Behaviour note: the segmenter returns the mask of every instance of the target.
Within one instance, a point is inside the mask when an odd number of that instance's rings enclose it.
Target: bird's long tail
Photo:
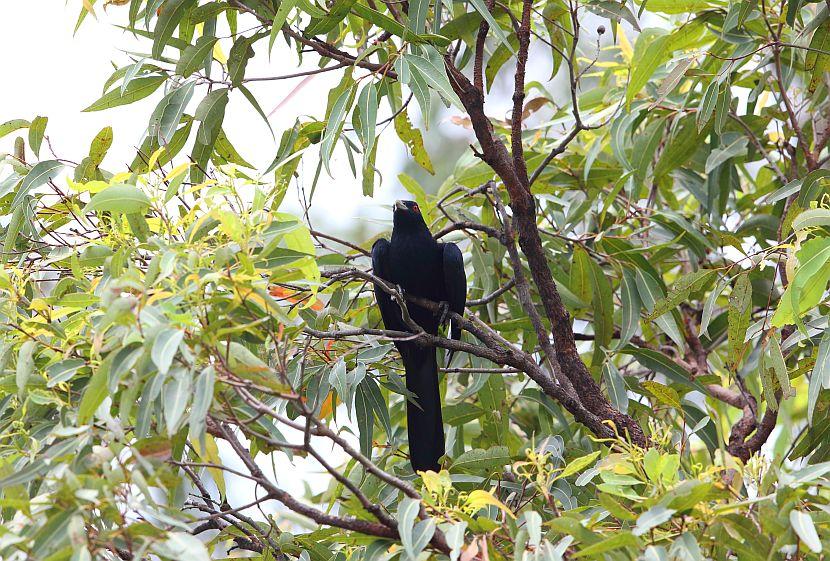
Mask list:
[[[411,402],[407,403],[408,436],[410,452],[410,460],[415,471],[440,470],[439,459],[445,452],[445,439],[443,427],[438,377],[438,369],[435,349],[413,346],[402,351],[402,356],[406,373],[406,385],[408,390],[416,395],[417,406]]]

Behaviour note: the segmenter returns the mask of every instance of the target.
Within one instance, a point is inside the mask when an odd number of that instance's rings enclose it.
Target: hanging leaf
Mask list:
[[[119,88],[113,89],[82,111],[86,112],[98,111],[129,104],[147,97],[155,92],[166,80],[166,76],[150,76],[133,79],[123,91]]]
[[[143,213],[148,209],[151,203],[146,194],[134,185],[124,184],[116,184],[94,195],[86,206],[84,210],[88,212],[94,211],[103,212],[110,212],[128,214]]]
[[[742,273],[737,277],[728,302],[728,330],[729,352],[729,362],[733,369],[737,369],[739,363],[744,353],[745,345],[744,341],[750,319],[752,286],[746,273]]]
[[[154,40],[152,50],[152,57],[156,59],[160,58],[165,47],[187,12],[196,4],[196,0],[166,0],[159,9],[159,15],[153,33]]]
[[[40,151],[46,128],[48,121],[48,117],[38,116],[32,122],[29,128],[29,136],[28,134],[29,145],[33,153],[37,156],[39,156]]]

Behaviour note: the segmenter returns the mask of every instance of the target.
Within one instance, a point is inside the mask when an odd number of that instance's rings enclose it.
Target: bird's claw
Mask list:
[[[438,311],[437,309],[436,314],[439,318],[439,325],[443,325],[447,324],[449,320],[450,306],[445,300],[439,303]]]

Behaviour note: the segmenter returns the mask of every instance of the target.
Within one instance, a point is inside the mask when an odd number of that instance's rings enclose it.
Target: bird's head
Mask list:
[[[393,206],[393,222],[395,227],[422,227],[426,228],[426,224],[422,215],[419,206],[416,202],[407,200],[397,200]]]

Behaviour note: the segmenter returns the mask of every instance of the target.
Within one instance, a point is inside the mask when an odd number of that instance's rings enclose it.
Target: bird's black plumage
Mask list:
[[[397,201],[394,208],[392,240],[380,239],[372,246],[373,273],[382,279],[399,286],[407,293],[447,304],[454,313],[463,314],[466,302],[466,276],[461,252],[455,244],[435,242],[416,203],[411,201]],[[395,343],[401,355],[406,373],[406,386],[416,397],[417,405],[407,402],[408,433],[411,464],[415,470],[440,470],[438,461],[445,451],[444,436],[438,380],[436,348],[420,346],[410,341],[399,341]],[[375,286],[375,294],[385,327],[390,330],[409,331],[402,317],[400,308],[387,292]],[[437,334],[440,326],[441,315],[411,303],[407,308],[412,319],[428,333]],[[460,327],[452,322],[449,333],[453,339],[460,338]]]

